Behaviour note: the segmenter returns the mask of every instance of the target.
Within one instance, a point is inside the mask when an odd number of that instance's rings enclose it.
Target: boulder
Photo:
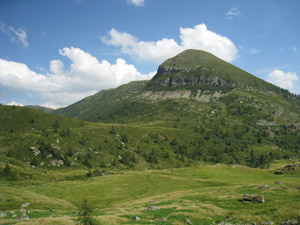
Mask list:
[[[159,210],[160,208],[160,207],[152,205],[152,206],[147,207],[146,210],[151,211]]]
[[[29,206],[31,203],[29,202],[27,202],[23,204],[22,203],[21,208],[25,208]]]
[[[37,148],[32,146],[28,148],[32,151],[32,152],[36,150]]]
[[[40,152],[38,148],[34,147],[29,147],[30,151],[33,152],[34,156],[38,156],[36,155],[40,154]]]
[[[4,217],[8,215],[7,214],[2,212],[0,213],[0,217]]]
[[[134,220],[136,221],[140,221],[141,220],[138,216],[134,216]]]
[[[299,220],[286,220],[288,221],[284,221],[280,224],[283,225],[295,225],[299,224],[298,221]]]
[[[275,223],[272,221],[266,221],[262,222],[262,225],[273,225]]]
[[[27,205],[27,203],[23,204],[22,203],[22,206],[20,210],[21,214],[19,217],[19,220],[28,220],[29,218],[26,212],[26,210],[27,209],[23,208],[23,205],[25,205],[26,208],[30,203]]]
[[[185,222],[188,224],[192,225],[192,223],[190,219],[188,217]]]
[[[256,202],[261,203],[265,203],[265,197],[264,195],[254,194],[244,194],[243,199],[243,201]]]
[[[54,166],[58,167],[63,165],[65,163],[61,160],[53,159],[55,160],[50,161],[51,166],[53,166],[56,167]]]
[[[265,189],[269,188],[269,185],[265,184],[267,185],[260,186],[259,189]]]
[[[159,220],[162,222],[166,222],[167,221],[166,217],[163,217]]]

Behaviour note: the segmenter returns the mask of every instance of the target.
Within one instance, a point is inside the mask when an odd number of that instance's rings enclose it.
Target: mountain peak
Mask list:
[[[222,60],[211,54],[202,50],[188,49],[169,59],[159,66],[158,71],[156,75],[153,79],[157,79],[163,74],[173,74],[177,72],[189,72],[197,70],[209,66],[212,66],[208,64],[215,63],[213,64],[220,63],[227,63]]]
[[[167,60],[159,66],[157,73],[153,78],[147,87],[159,87],[166,86],[170,87],[179,86],[183,86],[187,87],[194,86],[210,86],[212,85],[232,87],[237,85],[250,86],[258,86],[263,85],[264,81],[241,69],[217,57],[210,53],[200,50],[188,49]]]

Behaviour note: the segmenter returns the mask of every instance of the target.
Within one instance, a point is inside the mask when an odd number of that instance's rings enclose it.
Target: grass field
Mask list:
[[[0,181],[0,211],[7,215],[0,218],[0,224],[75,224],[77,217],[74,213],[85,198],[94,208],[93,213],[99,224],[187,224],[186,220],[190,219],[193,224],[208,224],[219,223],[227,221],[233,224],[255,222],[259,224],[266,221],[272,221],[276,224],[292,219],[298,219],[300,215],[300,173],[275,175],[273,171],[293,162],[287,161],[274,162],[269,169],[257,169],[241,166],[236,166],[200,164],[196,166],[173,169],[137,171],[113,171],[112,175],[95,177],[70,181],[64,179],[69,175],[85,176],[87,170],[58,170],[49,171],[49,176],[56,176],[61,177],[61,181],[44,181],[36,180],[14,181]],[[266,199],[266,203],[242,202],[244,193],[251,194],[264,194]],[[23,221],[16,219],[20,214],[21,205],[27,202],[31,204],[26,208],[29,219]],[[154,211],[145,210],[151,204],[161,208]],[[267,189],[258,188],[264,185],[269,185]],[[138,216],[141,220],[135,221],[134,216]],[[159,221],[163,217],[167,218],[165,222]]]

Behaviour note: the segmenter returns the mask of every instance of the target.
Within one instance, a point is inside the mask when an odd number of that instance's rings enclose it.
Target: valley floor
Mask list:
[[[280,224],[284,221],[294,222],[300,219],[300,177],[298,172],[278,175],[274,174],[274,170],[293,163],[288,161],[274,162],[269,169],[255,169],[242,166],[212,165],[202,165],[191,167],[172,169],[159,170],[115,172],[111,175],[95,177],[82,180],[41,181],[37,180],[17,181],[0,181],[0,224],[76,224],[78,206],[85,198],[94,208],[94,218],[101,224],[216,224],[224,222],[231,224],[242,224],[254,222],[258,224],[273,224]],[[243,194],[257,194],[265,196],[265,203],[243,201]],[[84,174],[88,171],[69,171],[64,172],[66,176],[72,174]],[[49,171],[49,173],[57,173],[61,176],[62,170]],[[24,212],[30,219],[20,220]]]

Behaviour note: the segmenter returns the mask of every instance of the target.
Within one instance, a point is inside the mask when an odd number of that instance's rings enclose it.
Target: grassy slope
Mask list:
[[[51,114],[44,113],[36,110],[19,107],[1,106],[1,135],[0,152],[2,156],[0,160],[0,169],[4,168],[6,163],[11,164],[18,179],[45,179],[37,174],[23,169],[33,165],[45,174],[48,169],[55,169],[49,165],[55,159],[70,163],[72,168],[82,168],[87,166],[86,161],[93,170],[100,168],[109,169],[135,168],[139,169],[180,167],[193,164],[196,160],[212,162],[237,163],[249,166],[250,154],[252,149],[258,162],[261,155],[266,156],[268,161],[285,157],[298,156],[300,143],[297,128],[293,126],[299,118],[296,114],[284,113],[278,116],[273,116],[272,111],[279,109],[264,101],[256,101],[254,107],[252,98],[240,91],[229,97],[221,98],[219,103],[212,102],[208,103],[201,103],[191,100],[162,101],[156,113],[146,117],[141,117],[142,122],[126,124],[113,124],[89,123]],[[34,156],[29,147],[40,147],[42,141],[48,146],[43,155]],[[270,117],[278,123],[271,125],[256,125],[262,118],[268,122]],[[290,125],[284,127],[281,121],[291,121]],[[56,132],[54,127],[56,120],[59,125]],[[123,144],[122,137],[126,136],[127,141]],[[116,133],[110,133],[113,125]],[[67,154],[71,147],[73,154]],[[47,156],[52,153],[52,157]],[[69,134],[65,133],[69,130]]]
[[[63,115],[88,121],[97,121],[101,118],[123,106],[123,105],[127,103],[126,100],[124,102],[120,101],[125,99],[130,96],[134,96],[138,95],[142,91],[144,87],[149,81],[134,81],[114,89],[104,90],[101,91],[92,96],[90,96],[65,108],[62,108],[54,111],[53,113],[60,115]],[[121,103],[120,105],[116,105],[115,102]]]
[[[35,105],[26,105],[25,107],[36,109],[44,112],[50,113],[54,111],[54,109],[46,107]]]
[[[49,182],[36,181],[18,182],[0,182],[1,209],[9,214],[1,219],[0,224],[14,222],[9,211],[14,210],[18,215],[18,209],[23,202],[31,202],[29,209],[30,224],[46,222],[50,224],[68,223],[73,224],[74,218],[71,211],[86,197],[97,209],[93,212],[98,220],[105,224],[184,224],[185,219],[189,218],[195,224],[210,224],[214,222],[221,222],[227,220],[233,223],[254,221],[259,222],[271,220],[278,224],[282,221],[299,217],[300,199],[299,191],[300,185],[300,176],[299,172],[295,174],[275,175],[271,172],[276,168],[283,167],[287,162],[273,164],[269,170],[254,169],[243,167],[230,167],[223,165],[203,165],[178,169],[154,170],[140,172],[128,171],[118,174],[102,177],[96,177],[82,181],[71,181]],[[267,202],[263,204],[255,203],[248,203],[240,201],[244,193],[251,193],[264,194]],[[157,211],[146,211],[145,206],[156,205],[162,208]],[[168,223],[162,223],[158,220],[165,215]],[[132,219],[137,214],[142,220],[137,222]],[[266,184],[270,185],[268,189],[259,189],[259,187]],[[74,173],[71,171],[64,171],[65,174]],[[274,181],[279,181],[283,184],[275,184]],[[53,222],[51,217],[58,217]],[[79,169],[78,173],[85,173]]]

